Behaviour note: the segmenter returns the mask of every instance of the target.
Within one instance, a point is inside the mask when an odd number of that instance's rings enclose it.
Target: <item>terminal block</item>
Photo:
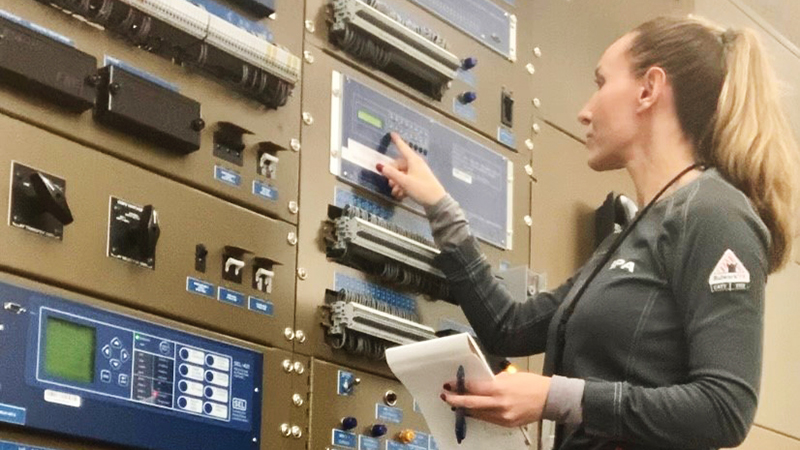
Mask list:
[[[95,100],[95,91],[88,82],[98,66],[96,58],[75,48],[68,42],[56,36],[48,35],[15,21],[8,17],[0,15],[0,80],[70,110],[81,112],[91,108]]]
[[[329,310],[328,320],[325,324],[330,342],[333,347],[373,359],[383,359],[386,347],[400,345],[436,338],[434,330],[417,322],[417,317],[365,294],[354,293],[344,290],[338,291],[326,290],[325,301],[325,308]]]
[[[277,108],[284,105],[300,77],[301,59],[290,52],[225,20],[210,13],[198,5],[186,0],[54,0],[56,5],[121,35],[138,47],[161,55],[177,62],[194,65],[268,107]],[[271,1],[257,1],[269,7]]]
[[[158,213],[152,205],[140,206],[112,197],[110,207],[108,255],[120,259],[155,270],[157,244],[160,236],[160,224]]]
[[[12,169],[10,219],[11,225],[61,240],[63,236],[63,227],[73,222],[73,217],[66,198],[66,182],[62,179],[36,170],[18,163],[13,163]]]
[[[446,42],[435,32],[405,19],[378,0],[332,0],[330,32],[332,41],[346,52],[380,69],[420,91],[438,100],[441,99],[448,83],[454,79],[462,63],[458,57],[446,49]]]
[[[353,267],[401,288],[430,296],[437,299],[448,299],[448,291],[446,279],[443,273],[434,266],[434,260],[440,253],[433,243],[423,237],[407,231],[367,211],[347,204],[343,209],[332,205],[328,209],[329,225],[326,238],[327,242],[326,255],[336,262]]]

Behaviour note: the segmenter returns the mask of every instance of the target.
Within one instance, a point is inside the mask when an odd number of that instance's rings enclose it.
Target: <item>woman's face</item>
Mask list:
[[[593,169],[599,171],[623,168],[628,160],[633,141],[639,128],[637,111],[639,106],[638,99],[641,94],[641,87],[631,72],[631,66],[627,52],[633,39],[633,35],[629,34],[620,38],[607,49],[599,61],[595,74],[597,89],[578,115],[579,121],[588,127],[586,137],[589,153],[588,164]]]

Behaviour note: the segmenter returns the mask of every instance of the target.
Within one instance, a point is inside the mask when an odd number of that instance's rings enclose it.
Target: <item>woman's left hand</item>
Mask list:
[[[454,381],[444,385],[445,391],[441,394],[441,398],[453,407],[465,408],[469,416],[492,423],[507,427],[515,427],[539,421],[542,415],[549,390],[551,378],[532,373],[524,372],[510,373],[504,372],[499,374],[492,381],[474,381],[466,380],[465,387],[467,394],[459,396],[454,390],[456,385]]]

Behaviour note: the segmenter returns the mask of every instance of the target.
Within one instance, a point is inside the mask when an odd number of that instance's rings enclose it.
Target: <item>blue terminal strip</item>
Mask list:
[[[40,26],[36,24],[21,18],[4,10],[0,10],[0,16],[10,21],[18,24],[33,31],[60,42],[71,47],[75,47],[74,41],[62,35]]]
[[[513,167],[508,158],[462,133],[440,123],[350,77],[334,72],[334,79],[339,78],[342,84],[341,103],[341,128],[332,130],[332,141],[341,151],[332,157],[331,169],[340,179],[392,200],[389,183],[375,168],[377,163],[385,164],[400,156],[388,133],[397,132],[408,142],[410,147],[423,157],[447,190],[462,207],[474,234],[485,242],[504,249],[510,248],[510,217],[513,194],[508,184]],[[422,208],[407,198],[402,204],[422,214]]]
[[[336,272],[334,276],[334,290],[338,291],[343,289],[355,293],[366,294],[378,300],[391,305],[397,308],[405,310],[415,314],[417,313],[417,303],[414,298],[397,292],[379,285],[362,280],[342,273]]]
[[[403,208],[399,208],[393,205],[389,206],[366,198],[342,187],[337,186],[335,190],[335,197],[334,202],[335,206],[342,208],[348,205],[352,205],[369,212],[406,230],[417,234],[433,241],[432,235],[429,223],[426,219]]]
[[[20,313],[4,315],[3,323],[7,332],[0,334],[0,365],[3,369],[3,385],[0,391],[0,421],[52,432],[105,442],[119,446],[165,450],[180,448],[200,448],[211,450],[257,450],[260,446],[261,402],[263,354],[251,350],[55,296],[0,282],[0,299],[18,305]],[[131,430],[149,430],[145,433],[127,433]]]
[[[174,92],[180,92],[180,88],[176,85],[153,75],[134,66],[109,55],[104,55],[104,65],[108,66],[109,65],[117,67],[149,81]]]
[[[271,43],[274,41],[274,36],[270,29],[264,24],[246,18],[226,7],[212,0],[190,0],[190,2],[206,10],[211,14],[220,18],[230,23],[235,26]]]
[[[7,441],[0,441],[0,450],[55,450],[51,449],[42,447],[35,447],[18,443]]]

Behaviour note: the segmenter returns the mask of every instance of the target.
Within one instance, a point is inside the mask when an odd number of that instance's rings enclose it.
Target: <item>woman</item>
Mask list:
[[[595,72],[598,89],[578,116],[587,127],[588,166],[597,171],[626,168],[635,186],[641,213],[621,235],[608,238],[584,267],[559,288],[516,304],[491,275],[491,269],[470,234],[463,214],[423,161],[395,134],[392,138],[403,156],[391,166],[377,168],[388,178],[395,197],[409,196],[425,207],[442,254],[437,262],[448,278],[453,299],[457,299],[478,335],[493,353],[516,357],[546,351],[544,376],[530,373],[501,374],[492,382],[467,384],[468,395],[455,395],[447,384],[441,398],[454,407],[466,407],[473,417],[510,427],[546,418],[559,422],[558,449],[703,449],[736,446],[745,439],[756,410],[760,377],[764,289],[767,277],[790,260],[797,177],[797,148],[777,99],[774,81],[755,35],[750,30],[723,30],[695,19],[661,18],[645,23],[616,41],[602,56]]]

